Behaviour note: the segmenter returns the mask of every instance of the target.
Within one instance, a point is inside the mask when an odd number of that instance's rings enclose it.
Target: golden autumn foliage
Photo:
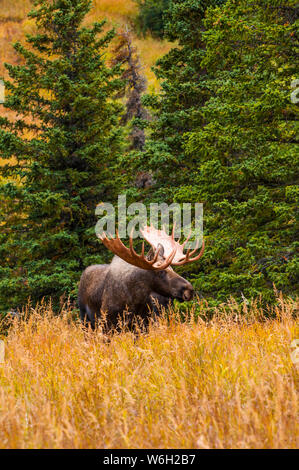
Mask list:
[[[54,316],[50,306],[42,306],[28,310],[28,319],[14,319],[6,337],[2,336],[5,342],[6,355],[4,364],[0,366],[0,448],[293,448],[298,447],[298,368],[291,359],[291,342],[299,336],[298,324],[296,320],[297,302],[279,296],[271,319],[266,319],[257,304],[240,307],[232,301],[218,309],[212,320],[204,319],[195,322],[191,311],[187,320],[182,322],[175,311],[169,312],[169,321],[164,317],[150,327],[149,333],[134,337],[132,333],[124,331],[109,337],[103,336],[100,331],[94,332],[84,330],[74,318],[74,312],[68,307],[63,308],[60,316]],[[203,314],[207,307],[203,302],[200,307]]]
[[[0,75],[7,77],[3,64],[6,62],[15,64],[19,60],[11,44],[18,40],[24,43],[26,34],[32,32],[35,24],[27,18],[27,14],[32,8],[31,0],[2,0],[0,3]],[[117,30],[127,25],[131,27],[137,11],[137,4],[132,0],[93,0],[93,6],[87,18],[87,22],[99,21],[105,18],[107,19],[109,28],[113,27]],[[165,54],[170,48],[170,44],[165,41],[161,41],[148,36],[145,38],[139,38],[134,35],[134,42],[137,47],[141,57],[141,61],[144,67],[144,71],[151,89],[156,89],[158,85],[155,75],[151,70],[157,59]]]

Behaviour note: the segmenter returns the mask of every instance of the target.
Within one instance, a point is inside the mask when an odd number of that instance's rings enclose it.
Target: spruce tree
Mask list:
[[[166,37],[171,41],[175,41],[179,44],[158,61],[154,69],[155,73],[161,84],[161,93],[144,96],[144,103],[152,113],[153,120],[149,127],[149,137],[143,154],[133,153],[129,155],[130,166],[135,174],[138,170],[146,172],[150,170],[157,184],[156,187],[149,188],[146,195],[156,201],[192,202],[189,189],[190,185],[190,176],[194,168],[191,158],[187,159],[183,147],[183,137],[185,133],[203,124],[201,108],[210,96],[210,91],[205,87],[206,71],[200,66],[205,54],[205,43],[202,37],[204,29],[203,21],[206,9],[212,5],[224,3],[220,0],[206,0],[199,2],[195,0],[172,0],[167,17]],[[180,188],[181,197],[178,196],[178,188]],[[148,126],[145,121],[143,126]]]
[[[298,247],[298,188],[299,174],[298,105],[291,102],[291,83],[295,79],[298,68],[298,8],[292,0],[282,0],[278,2],[231,0],[222,8],[209,10],[205,24],[206,53],[202,63],[209,76],[205,86],[212,92],[212,96],[201,110],[204,124],[185,136],[185,150],[187,158],[196,159],[198,170],[195,181],[197,197],[205,203],[205,226],[209,243],[204,270],[197,281],[208,292],[216,291],[218,298],[223,299],[230,293],[240,298],[256,296],[262,292],[264,301],[270,301],[273,297],[273,286],[287,294],[294,294],[298,288],[299,270],[297,251]]]
[[[89,27],[84,25],[85,18],[91,7],[91,0],[34,0],[34,8],[28,16],[36,21],[37,33],[27,36],[27,46],[17,43],[13,46],[23,61],[22,65],[6,65],[10,78],[5,82],[7,98],[4,107],[16,113],[16,120],[0,119],[0,158],[7,162],[1,169],[1,201],[6,209],[1,211],[0,259],[0,311],[22,306],[29,295],[33,302],[49,296],[56,302],[61,295],[76,297],[77,284],[83,269],[91,263],[99,261],[100,246],[94,234],[96,204],[102,201],[113,201],[116,193],[113,175],[114,166],[122,145],[122,132],[119,123],[121,108],[114,96],[123,87],[119,75],[119,66],[108,68],[105,62],[105,52],[114,35],[113,31],[103,33],[104,21],[95,23]]]
[[[204,202],[204,235],[206,242],[206,252],[200,263],[187,267],[194,284],[205,297],[221,301],[232,295],[240,299],[262,293],[265,301],[273,299],[273,285],[287,293],[294,294],[298,273],[296,227],[298,200],[298,106],[291,102],[291,83],[296,77],[298,45],[298,7],[293,0],[282,0],[278,2],[234,0],[226,2],[198,2],[194,0],[172,0],[168,31],[169,39],[177,40],[179,44],[157,63],[156,74],[163,84],[159,96],[148,96],[145,101],[155,113],[145,152],[132,155],[131,167],[152,171],[157,185],[138,192],[140,198],[149,197],[160,202]]]

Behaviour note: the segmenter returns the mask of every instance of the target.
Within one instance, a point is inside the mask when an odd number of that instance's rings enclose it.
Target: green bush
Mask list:
[[[165,23],[165,18],[164,14],[168,9],[170,5],[171,0],[135,0],[139,7],[139,12],[136,18],[136,22],[137,28],[140,33],[144,35],[149,32],[155,37],[162,38],[164,37]]]

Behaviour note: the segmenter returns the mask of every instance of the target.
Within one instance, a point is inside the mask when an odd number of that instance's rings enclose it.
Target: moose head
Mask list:
[[[92,322],[101,310],[106,312],[110,318],[115,318],[126,309],[135,314],[144,318],[148,316],[153,305],[153,298],[158,298],[165,305],[174,298],[181,302],[191,300],[194,294],[194,290],[190,282],[180,276],[173,270],[173,266],[180,266],[198,261],[204,253],[204,242],[198,255],[198,241],[194,250],[188,249],[184,254],[184,249],[189,238],[182,244],[174,238],[174,228],[171,235],[167,235],[165,230],[158,230],[151,226],[146,226],[141,231],[143,238],[152,246],[145,256],[145,246],[143,241],[140,255],[134,250],[132,234],[129,240],[129,248],[122,243],[117,230],[114,238],[103,233],[99,237],[108,250],[116,254],[110,265],[98,265],[87,268],[82,276],[79,291],[79,303],[82,316],[90,318]]]

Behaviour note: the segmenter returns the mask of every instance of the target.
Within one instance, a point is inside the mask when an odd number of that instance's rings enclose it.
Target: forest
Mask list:
[[[298,428],[296,424],[298,355],[292,349],[298,339],[299,234],[298,215],[299,183],[298,118],[299,90],[298,59],[298,2],[292,0],[54,0],[0,0],[0,341],[5,343],[5,361],[0,363],[0,448],[278,448],[298,446]],[[109,263],[113,255],[96,236],[97,207],[106,202],[116,207],[121,194],[129,204],[202,204],[205,251],[199,261],[180,265],[174,270],[193,286],[195,296],[173,301],[138,339],[125,327],[107,340],[100,329],[94,331],[79,324],[78,288],[81,275],[88,266]],[[137,251],[142,248],[139,240],[133,243]]]
[[[203,297],[216,304],[233,296],[240,300],[262,296],[266,303],[274,299],[273,286],[288,295],[294,295],[298,286],[298,127],[296,99],[291,100],[292,84],[296,78],[298,43],[298,8],[293,1],[266,2],[216,1],[173,1],[170,10],[166,2],[160,2],[154,13],[163,19],[163,36],[167,50],[153,65],[157,86],[147,87],[146,71],[134,39],[141,15],[114,29],[101,22],[89,21],[89,14],[97,11],[90,1],[67,2],[38,2],[28,17],[26,37],[14,43],[14,63],[5,63],[4,79],[6,96],[0,121],[1,195],[1,242],[0,303],[2,312],[22,307],[30,296],[32,303],[51,297],[55,303],[62,297],[76,299],[78,281],[84,268],[91,264],[107,261],[109,255],[93,234],[96,221],[95,208],[102,201],[116,203],[118,194],[126,194],[129,201],[178,203],[203,202],[206,251],[199,263],[181,269]],[[147,10],[152,2],[138,2],[142,12]],[[144,27],[151,28],[151,17],[144,16]]]

